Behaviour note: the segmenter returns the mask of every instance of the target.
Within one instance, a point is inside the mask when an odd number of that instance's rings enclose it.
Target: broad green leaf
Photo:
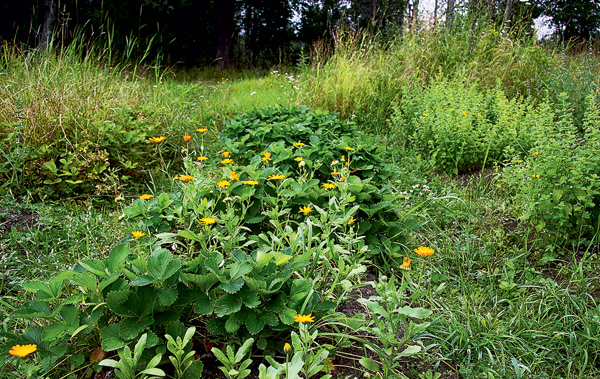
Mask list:
[[[364,357],[359,360],[359,363],[368,370],[373,372],[377,372],[379,371],[379,367],[377,363],[371,359],[369,358]]]
[[[165,249],[158,249],[152,253],[148,260],[148,270],[151,275],[155,278],[162,281],[168,278],[176,272],[179,268],[181,264],[178,259],[173,260],[172,253]]]
[[[114,247],[111,251],[108,258],[108,269],[110,273],[114,273],[129,253],[129,244],[121,244]]]
[[[243,286],[244,284],[244,279],[242,278],[238,278],[238,279],[232,282],[228,283],[222,283],[218,286],[228,293],[231,294],[238,292]]]
[[[423,319],[430,316],[432,312],[433,311],[422,308],[413,308],[409,306],[405,306],[396,310],[399,314],[403,314],[407,316],[412,318]]]
[[[233,295],[227,294],[218,299],[215,304],[216,308],[215,310],[218,317],[222,317],[229,314],[236,312],[240,310],[242,305],[241,299]]]
[[[119,349],[127,345],[126,341],[120,337],[119,332],[119,325],[115,324],[112,324],[107,327],[103,328],[100,332],[102,343],[102,349],[107,352]]]
[[[202,293],[199,294],[200,299],[194,303],[194,312],[198,313],[202,315],[210,315],[214,312],[215,306],[215,301],[209,298],[206,294]]]
[[[164,306],[169,306],[173,304],[177,298],[178,293],[177,289],[173,288],[168,288],[170,289],[159,289],[158,293],[159,303]]]
[[[413,345],[409,346],[401,352],[398,356],[398,357],[409,356],[415,355],[421,351],[421,346],[416,345]]]
[[[42,334],[42,340],[45,341],[52,341],[56,339],[62,335],[66,330],[67,328],[67,324],[63,322],[59,322],[61,323],[54,323],[47,326],[43,329]]]

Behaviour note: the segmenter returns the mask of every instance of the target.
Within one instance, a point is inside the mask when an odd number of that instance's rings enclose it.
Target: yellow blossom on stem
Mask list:
[[[207,217],[203,218],[201,218],[200,221],[204,223],[206,225],[210,225],[216,223],[217,220],[213,218]]]
[[[254,186],[255,185],[259,184],[259,182],[258,181],[250,180],[248,181],[243,181],[243,184],[248,185]]]
[[[137,239],[138,239],[146,235],[144,232],[140,231],[132,231],[131,234]]]
[[[186,142],[191,140],[191,136],[187,135],[183,136],[184,141],[186,141]]]
[[[305,144],[301,142],[296,142],[292,144],[294,145],[292,146],[299,147],[304,146]]]
[[[195,130],[200,133],[204,133],[209,129],[205,128],[199,128]]]
[[[346,146],[345,149],[346,150],[350,151],[354,151],[355,149],[351,147]]]
[[[336,171],[332,171],[334,172],[331,172],[331,175],[337,176],[335,175],[340,175],[340,173]]]
[[[534,157],[539,155],[539,151],[538,153],[537,151],[533,153],[533,155]]]
[[[352,224],[357,221],[355,220],[357,219],[354,219],[353,215],[350,220],[349,219],[348,224]]]
[[[263,161],[267,162],[273,159],[271,159],[271,154],[270,152],[267,152],[263,153],[264,157],[260,159]]]
[[[223,151],[222,153],[225,158],[228,158],[230,154],[228,151]]]
[[[233,160],[228,158],[223,160],[220,162],[223,164],[229,164],[233,163]]]
[[[187,182],[193,179],[193,177],[188,175],[184,176],[182,176],[175,178],[177,179],[181,180],[179,181]]]
[[[299,213],[305,213],[303,214],[307,215],[312,212],[312,207],[308,206],[303,206],[305,207],[301,207]]]
[[[199,161],[203,161],[208,159],[209,158],[205,156],[201,156],[196,159]]]
[[[323,183],[322,186],[324,188],[327,190],[335,189],[336,188],[336,184],[330,183]]]
[[[11,350],[9,350],[9,354],[15,356],[17,356],[21,358],[25,358],[26,357],[37,350],[37,346],[34,344],[31,344],[27,345],[17,345],[13,346]]]
[[[162,136],[158,137],[153,137],[149,138],[149,141],[157,143],[159,143],[166,139],[166,137]]]
[[[340,181],[343,181],[341,182],[346,181],[347,178],[345,176],[341,176],[340,179]]]
[[[220,181],[217,183],[219,187],[225,188],[231,185],[232,184],[228,181],[225,180],[221,181]]]
[[[303,323],[310,323],[314,322],[314,316],[311,314],[308,315],[298,315],[294,317],[294,321],[296,322]]]
[[[234,171],[230,171],[230,176],[231,180],[235,180],[235,181],[239,180],[237,173]]]
[[[143,200],[148,200],[154,197],[154,195],[148,194],[144,194],[139,197],[139,198]]]
[[[295,161],[300,162],[302,161],[302,157],[298,157],[294,158]]]
[[[285,179],[285,175],[281,174],[273,174],[268,177],[268,180],[280,180]]]
[[[286,354],[290,352],[291,350],[291,345],[289,343],[285,343],[284,347],[284,351]]]
[[[414,252],[420,256],[422,257],[426,257],[430,255],[434,254],[434,250],[428,247],[421,246],[416,249],[414,249]]]
[[[400,268],[406,270],[411,270],[410,265],[410,261],[411,263],[412,259],[408,257],[405,257],[404,256],[402,266],[401,264]]]

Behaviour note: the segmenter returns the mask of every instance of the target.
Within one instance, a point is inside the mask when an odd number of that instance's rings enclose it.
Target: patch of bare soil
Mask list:
[[[13,209],[0,208],[0,234],[8,233],[14,228],[19,230],[23,230],[34,227],[38,223],[39,219],[39,215],[32,213],[25,213],[19,212]]]

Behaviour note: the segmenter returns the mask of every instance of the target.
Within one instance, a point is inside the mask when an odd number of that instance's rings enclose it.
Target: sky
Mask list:
[[[538,37],[540,39],[547,37],[553,33],[553,29],[544,24],[545,20],[547,20],[547,16],[542,16],[534,20],[535,26]],[[420,0],[419,7],[419,12],[423,14],[426,13],[433,14],[434,12],[435,0]],[[444,12],[442,11],[441,13],[439,7],[438,9],[439,14]],[[438,3],[443,3],[439,0]],[[519,0],[517,1],[523,1]]]

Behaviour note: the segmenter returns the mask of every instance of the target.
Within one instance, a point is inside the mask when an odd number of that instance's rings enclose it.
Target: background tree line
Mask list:
[[[90,41],[101,40],[110,43],[110,48],[123,54],[128,59],[138,59],[145,54],[162,57],[163,63],[189,66],[216,65],[220,67],[269,65],[276,63],[292,64],[299,56],[303,48],[320,39],[330,39],[335,31],[342,28],[370,33],[386,38],[395,38],[409,28],[420,28],[419,5],[426,0],[23,0],[6,2],[0,5],[0,39],[43,49],[51,42],[55,45],[67,43],[78,36],[85,35]],[[561,41],[594,39],[600,33],[600,3],[596,0],[469,0],[433,0],[433,14],[428,16],[428,23],[435,23],[449,31],[457,27],[473,27],[480,22],[488,22],[504,29],[532,33],[533,19],[545,13],[555,32],[555,37]]]

